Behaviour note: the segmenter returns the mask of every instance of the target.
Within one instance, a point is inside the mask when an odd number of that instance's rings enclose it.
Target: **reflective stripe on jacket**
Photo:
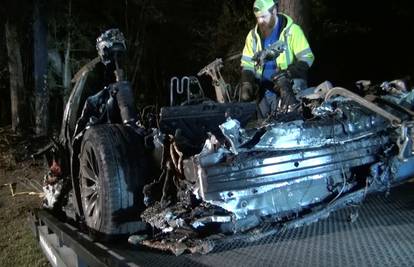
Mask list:
[[[294,24],[292,19],[287,15],[279,13],[280,15],[284,16],[287,20],[286,26],[282,30],[279,39],[286,43],[286,51],[281,54],[276,60],[276,65],[280,70],[284,70],[295,61],[298,60],[306,62],[310,67],[314,60],[314,56],[310,48],[307,40],[301,28],[296,24]],[[251,30],[247,36],[242,55],[241,64],[243,70],[252,70],[255,74],[256,78],[261,78],[263,69],[259,68],[255,70],[254,65],[255,64],[252,60],[253,55],[257,52],[262,50],[262,41],[258,32],[258,25],[256,25],[254,29]]]

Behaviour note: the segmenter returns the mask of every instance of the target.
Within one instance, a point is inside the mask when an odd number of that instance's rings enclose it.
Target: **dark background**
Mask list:
[[[182,0],[178,1],[164,0],[85,1],[75,0],[70,1],[57,0],[44,2],[42,12],[46,19],[48,28],[48,49],[56,49],[63,59],[68,32],[71,36],[71,67],[73,75],[86,62],[96,56],[95,39],[104,30],[114,27],[120,28],[127,38],[128,56],[128,78],[133,81],[136,97],[141,101],[161,105],[167,104],[169,80],[172,76],[195,75],[204,66],[216,58],[226,58],[242,50],[246,34],[256,24],[252,9],[253,0]],[[410,0],[398,0],[381,3],[373,0],[358,1],[354,0],[343,1],[309,0],[311,19],[307,35],[316,59],[310,73],[309,85],[314,86],[328,79],[335,85],[352,89],[355,81],[362,79],[367,79],[377,83],[387,80],[413,76],[413,47],[411,39],[414,32],[413,11]],[[0,62],[0,125],[10,124],[8,72],[7,66],[8,62],[4,36],[4,23],[8,21],[17,25],[20,38],[24,71],[25,88],[30,106],[33,101],[33,7],[38,1],[19,0],[4,2],[0,8]],[[223,73],[225,79],[233,85],[239,80],[239,59],[225,62]],[[203,85],[207,88],[210,84],[209,78],[202,78]]]
[[[319,11],[313,14],[312,29],[310,40],[317,58],[313,70],[313,80],[317,82],[324,79],[328,79],[341,86],[352,86],[353,82],[359,79],[369,79],[377,82],[414,75],[413,62],[414,58],[411,37],[414,32],[413,11],[410,1],[400,0],[383,2],[367,0],[368,1],[325,1]]]

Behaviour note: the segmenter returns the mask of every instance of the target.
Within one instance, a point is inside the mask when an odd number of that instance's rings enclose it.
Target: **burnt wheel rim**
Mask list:
[[[100,220],[101,216],[100,206],[99,201],[100,196],[99,191],[100,186],[99,177],[99,169],[97,159],[94,151],[91,146],[86,146],[84,152],[82,156],[82,161],[80,171],[81,177],[81,194],[84,212],[85,219],[92,225],[96,226]]]

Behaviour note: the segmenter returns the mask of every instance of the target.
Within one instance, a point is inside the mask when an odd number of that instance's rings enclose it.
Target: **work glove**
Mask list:
[[[273,78],[274,86],[274,90],[280,97],[280,103],[278,109],[279,112],[283,112],[285,113],[291,111],[298,103],[292,88],[292,80],[291,80],[288,72],[284,71],[274,76]]]
[[[298,60],[300,61],[296,61],[288,66],[287,71],[291,79],[300,79],[307,80],[309,66],[306,62],[302,61]]]
[[[254,88],[255,78],[253,71],[243,70],[241,74],[241,80],[240,97],[241,101],[245,101],[245,102],[253,100],[255,95],[255,86]]]
[[[252,59],[255,63],[255,68],[263,67],[266,61],[273,61],[282,53],[286,50],[286,46],[285,42],[279,40],[271,45],[267,47],[267,48],[257,52],[253,55]]]
[[[271,50],[262,50],[257,52],[253,55],[252,59],[255,63],[255,68],[258,69],[259,67],[263,67],[266,61],[273,60],[276,56],[276,54]]]
[[[254,91],[253,86],[251,83],[247,82],[243,82],[241,85],[241,89],[240,94],[241,101],[245,102],[252,101],[252,100],[254,97]]]

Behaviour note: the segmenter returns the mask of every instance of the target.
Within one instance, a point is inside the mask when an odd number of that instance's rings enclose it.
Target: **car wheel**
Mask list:
[[[142,189],[145,183],[145,160],[142,141],[132,130],[121,125],[99,125],[91,128],[86,131],[81,145],[81,149],[79,157],[80,163],[79,184],[80,188],[83,213],[86,224],[92,232],[108,235],[126,234],[138,231],[143,228],[143,223],[139,221],[139,215],[143,208],[143,200]]]

